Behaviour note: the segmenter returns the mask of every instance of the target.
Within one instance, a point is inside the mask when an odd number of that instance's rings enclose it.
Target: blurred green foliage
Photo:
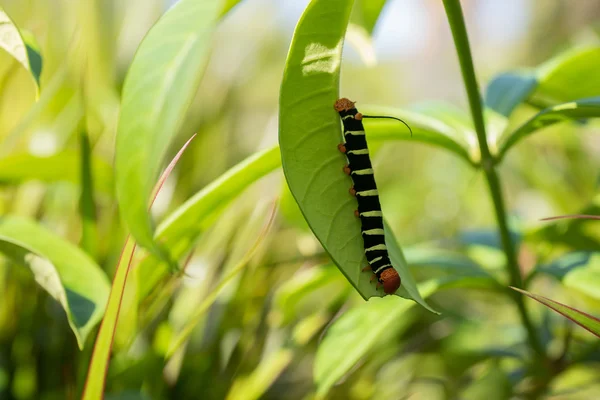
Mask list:
[[[0,17],[0,399],[74,399],[82,396],[96,338],[107,356],[88,380],[88,398],[98,398],[105,384],[106,399],[278,399],[343,398],[503,399],[518,398],[585,399],[600,397],[600,348],[596,337],[543,306],[516,297],[508,287],[517,277],[528,291],[597,316],[600,312],[600,223],[589,220],[538,221],[542,217],[563,214],[600,214],[598,126],[600,86],[600,2],[471,0],[462,2],[477,77],[481,95],[485,126],[473,123],[455,52],[445,10],[441,1],[336,1],[353,14],[341,16],[329,13],[341,26],[314,20],[292,31],[308,3],[259,0],[209,2],[177,1],[139,0],[122,1],[3,0]],[[328,179],[307,183],[316,194],[327,184],[343,184],[333,135],[297,153],[285,145],[291,126],[300,135],[337,117],[330,106],[320,114],[279,101],[281,95],[300,96],[306,107],[329,102],[341,83],[339,94],[359,101],[360,109],[401,117],[410,123],[415,136],[393,121],[367,121],[382,205],[397,252],[437,315],[409,300],[391,296],[365,301],[337,268],[353,271],[343,255],[363,256],[359,242],[347,254],[334,247],[345,241],[345,229],[337,229],[331,242],[323,241],[314,225],[331,226],[333,220],[305,209],[332,206],[345,199],[323,196],[295,202],[294,183],[310,181],[310,170],[284,178],[277,141],[279,117],[284,169],[290,156],[336,154]],[[301,44],[319,43],[318,34],[342,39],[349,16],[347,44],[328,59],[338,62],[330,86],[309,86],[306,76],[293,76],[287,52]],[[146,211],[157,176],[193,133],[197,133],[159,194],[150,213]],[[112,278],[114,301],[106,313],[105,334],[97,334]],[[489,25],[489,16],[514,23],[514,36],[505,36],[508,27]],[[497,172],[500,192],[488,192],[489,170]],[[477,138],[483,128],[489,157]],[[400,28],[407,14],[412,37]],[[507,217],[496,218],[499,198]],[[312,0],[312,8],[325,7],[328,0]],[[334,124],[320,132],[336,134]],[[514,264],[506,247],[516,250]],[[367,277],[360,293],[370,290]],[[145,245],[134,250],[135,238]],[[181,270],[169,273],[169,263]]]

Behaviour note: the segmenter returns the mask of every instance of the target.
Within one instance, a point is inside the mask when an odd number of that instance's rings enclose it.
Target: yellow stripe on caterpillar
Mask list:
[[[367,211],[359,214],[359,216],[366,217],[382,217],[382,211]]]
[[[365,252],[374,251],[378,251],[387,250],[387,248],[385,244],[379,244],[365,249]]]
[[[351,174],[358,175],[373,175],[374,173],[373,169],[372,168],[368,168],[368,169],[355,170],[351,172]]]
[[[347,151],[347,154],[358,155],[367,155],[369,154],[369,150],[366,148],[362,149],[352,150]]]
[[[384,235],[384,230],[379,228],[375,229],[366,230],[362,231],[363,234],[368,235]]]
[[[355,195],[364,197],[369,196],[378,196],[378,192],[377,189],[371,189],[373,190],[369,190],[358,192],[355,193],[357,194]]]
[[[384,269],[388,267],[392,267],[392,265],[390,264],[386,264],[380,267],[376,270],[373,272],[376,274],[383,270]]]

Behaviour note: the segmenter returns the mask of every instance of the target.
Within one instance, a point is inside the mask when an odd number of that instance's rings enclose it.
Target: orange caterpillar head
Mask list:
[[[401,284],[401,280],[396,270],[392,268],[388,268],[382,272],[380,276],[380,280],[383,285],[384,292],[387,294],[391,294],[395,293],[398,288],[399,288]]]
[[[356,103],[354,102],[353,102],[346,98],[341,98],[335,102],[334,107],[337,112],[346,111],[355,108],[354,104]]]

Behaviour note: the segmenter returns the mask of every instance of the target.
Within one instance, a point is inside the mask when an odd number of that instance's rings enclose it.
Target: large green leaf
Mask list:
[[[333,105],[338,96],[339,74],[343,41],[353,0],[313,0],[305,11],[297,26],[289,52],[280,93],[279,141],[284,172],[291,191],[311,229],[340,270],[363,297],[383,296],[370,281],[371,274],[360,271],[367,265],[364,253],[359,220],[353,216],[357,201],[347,193],[352,181],[340,171],[345,162],[345,156],[336,149],[341,139],[339,115],[333,110]],[[414,282],[408,276],[406,265],[396,265],[408,291],[414,296],[417,289],[406,286]],[[395,244],[391,231],[386,229],[386,238]],[[398,256],[395,261],[402,262]]]
[[[109,283],[107,277],[97,264],[86,254],[74,245],[66,241],[33,221],[19,217],[6,216],[0,218],[0,251],[16,263],[29,267],[32,271],[37,282],[53,297],[60,303],[65,310],[69,323],[76,337],[79,347],[83,348],[87,336],[103,315],[109,292]]]
[[[346,312],[331,325],[318,348],[314,364],[314,380],[317,386],[317,396],[323,398],[332,386],[349,371],[378,344],[382,336],[399,332],[403,326],[403,317],[415,303],[402,301],[394,296],[387,296],[383,298],[374,298]],[[435,282],[431,281],[419,286],[420,292],[426,297],[436,291],[438,286]]]
[[[28,32],[21,32],[5,11],[0,6],[0,47],[13,57],[30,73],[36,88],[36,92],[39,92],[40,77],[42,66],[42,61],[39,46],[32,35]]]
[[[166,258],[165,252],[153,241],[153,228],[147,208],[152,190],[171,140],[178,131],[188,108],[195,94],[203,72],[211,42],[211,37],[221,11],[221,0],[180,0],[166,13],[149,32],[139,47],[125,80],[116,143],[115,170],[116,190],[121,214],[133,236],[141,245]]]
[[[538,86],[534,94],[534,98],[538,98],[545,103],[553,104],[567,102],[583,98],[597,96],[600,92],[600,77],[598,74],[598,65],[600,65],[600,46],[577,48],[566,52],[550,60],[539,67],[537,74]]]
[[[575,119],[600,117],[600,97],[594,97],[592,98],[582,99],[575,101],[561,104],[544,109],[514,131],[501,139],[498,157],[500,160],[512,146],[520,140],[532,133],[542,128],[559,122],[568,121]]]
[[[515,73],[511,72],[501,74],[494,78],[487,87],[485,95],[485,105],[498,113],[506,117],[510,117],[514,109],[525,100],[527,99],[537,86],[537,79],[533,74],[527,73]]]
[[[600,319],[571,307],[539,295],[528,292],[524,290],[513,287],[511,288],[537,301],[562,315],[600,338]]]

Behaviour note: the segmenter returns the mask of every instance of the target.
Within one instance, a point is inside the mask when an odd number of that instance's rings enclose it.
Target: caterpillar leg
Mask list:
[[[355,217],[358,217],[356,218],[360,217],[359,211],[357,210],[355,210],[354,213]]]
[[[362,268],[362,270],[360,271],[365,272],[370,271],[372,270],[370,265],[365,266],[367,267]]]
[[[338,147],[337,145],[339,151],[343,153],[346,153],[347,150],[346,149],[345,143],[340,143],[339,145],[338,143]]]
[[[349,190],[349,192],[352,196],[356,196],[356,190],[353,185]]]
[[[348,164],[347,164],[343,167],[342,171],[343,169],[343,171],[346,175],[350,175],[351,171],[351,170]]]

